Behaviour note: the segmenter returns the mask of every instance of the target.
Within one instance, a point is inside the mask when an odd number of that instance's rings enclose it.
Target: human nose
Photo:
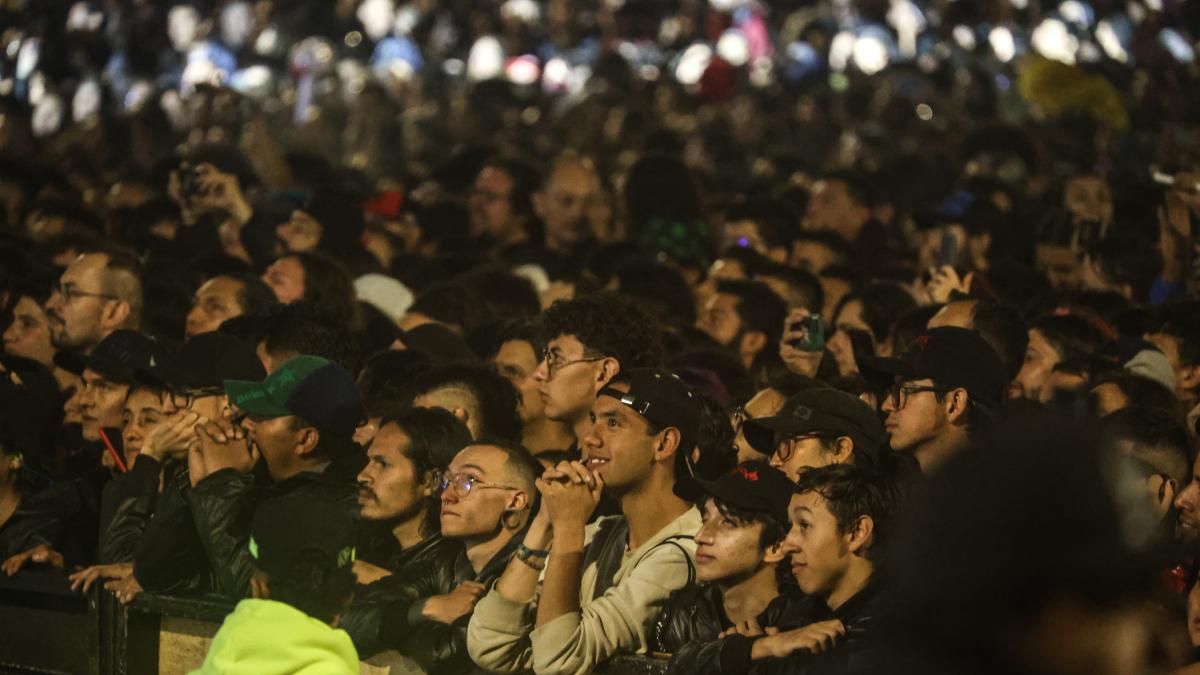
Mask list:
[[[543,357],[533,371],[532,375],[535,381],[541,383],[550,381],[550,377],[548,359]]]
[[[796,552],[799,550],[797,528],[794,524],[781,544],[781,551],[785,554],[791,554]]]
[[[695,541],[699,544],[709,544],[713,543],[712,520],[704,522],[695,536]]]

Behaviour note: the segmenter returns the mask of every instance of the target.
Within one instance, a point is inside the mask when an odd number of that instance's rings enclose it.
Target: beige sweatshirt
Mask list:
[[[625,553],[611,587],[598,598],[593,599],[597,578],[597,565],[593,561],[584,569],[581,581],[581,611],[563,615],[534,630],[537,596],[527,604],[512,603],[493,589],[476,604],[468,629],[468,649],[473,661],[489,671],[512,673],[531,670],[539,675],[588,673],[613,655],[646,652],[646,630],[672,592],[686,585],[694,562],[695,544],[691,537],[699,530],[701,523],[699,511],[693,507],[666,526],[636,550]],[[589,544],[602,523],[621,516],[611,516],[590,525],[585,535]],[[668,538],[688,536],[664,543]]]

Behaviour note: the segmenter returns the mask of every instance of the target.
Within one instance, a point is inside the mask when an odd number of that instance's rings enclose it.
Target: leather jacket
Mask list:
[[[714,583],[689,584],[672,595],[652,630],[653,650],[673,655],[667,670],[669,674],[703,674],[742,673],[747,666],[739,655],[726,653],[726,649],[736,650],[739,640],[718,639],[719,634],[733,625],[724,612],[722,590]],[[797,589],[784,587],[756,619],[760,626],[777,626],[786,614],[804,599]]]
[[[877,585],[872,584],[861,590],[835,610],[831,610],[822,600],[810,597],[781,619],[780,630],[787,630],[835,618],[841,620],[846,630],[844,637],[829,650],[816,654],[805,651],[797,651],[781,659],[769,659],[758,662],[750,672],[759,675],[823,675],[832,674],[885,672],[890,656],[886,654],[889,622],[885,612],[886,598]]]
[[[174,482],[180,472],[186,471],[186,464],[176,459],[161,463],[153,458],[144,455],[138,457],[132,468],[126,473],[115,477],[104,487],[101,504],[101,525],[98,558],[99,563],[117,563],[133,561],[138,544],[146,529],[159,499],[159,485],[161,476],[164,490]]]
[[[449,593],[465,581],[476,581],[489,587],[503,572],[524,534],[518,532],[476,575],[461,541],[440,538],[424,559],[409,566],[403,571],[380,580],[361,590],[347,615],[358,612],[359,616],[350,619],[354,628],[341,624],[351,634],[357,648],[361,639],[368,651],[359,650],[364,656],[379,650],[393,649],[413,660],[430,675],[445,675],[480,672],[471,660],[466,647],[466,631],[471,615],[462,616],[451,626],[422,617],[423,601],[433,596]]]

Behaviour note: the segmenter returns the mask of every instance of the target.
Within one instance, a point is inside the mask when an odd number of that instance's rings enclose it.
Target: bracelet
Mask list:
[[[550,550],[534,549],[529,548],[522,543],[517,545],[516,557],[526,562],[529,558],[547,558]]]
[[[530,558],[517,555],[515,558],[521,562],[535,570],[540,572],[545,569],[546,562],[536,563]]]

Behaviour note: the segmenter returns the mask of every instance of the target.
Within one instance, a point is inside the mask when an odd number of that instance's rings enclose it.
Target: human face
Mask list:
[[[54,346],[59,349],[87,352],[107,334],[104,324],[104,315],[109,303],[116,302],[104,284],[104,270],[107,264],[107,256],[100,254],[84,254],[70,264],[60,279],[59,286],[64,292],[55,291],[46,305],[46,313]]]
[[[1192,467],[1192,478],[1176,497],[1174,503],[1177,513],[1175,536],[1177,541],[1190,550],[1195,549],[1200,542],[1200,457],[1197,458]]]
[[[547,245],[554,249],[562,249],[585,239],[590,232],[588,215],[593,203],[603,198],[599,181],[594,172],[587,165],[577,162],[568,162],[558,166],[551,176],[544,190],[538,195],[537,204],[539,214],[545,224]]]
[[[863,303],[857,300],[852,300],[845,303],[834,318],[834,325],[837,331],[859,330],[874,336],[874,333],[866,321],[863,315]]]
[[[948,303],[937,312],[926,325],[930,329],[949,326],[970,329],[974,329],[973,319],[975,300],[963,300]]]
[[[130,458],[141,450],[145,437],[160,424],[164,417],[162,410],[162,400],[156,391],[141,388],[128,393],[122,413],[122,434],[124,450],[128,462]]]
[[[736,296],[722,293],[718,293],[710,299],[697,323],[697,327],[719,344],[726,347],[733,346],[742,331],[742,321],[737,311],[739,300]]]
[[[607,487],[616,494],[639,484],[649,476],[656,445],[660,435],[650,435],[648,422],[629,407],[610,396],[598,396],[592,406],[590,431],[582,440],[582,458],[585,466],[601,474]],[[612,385],[619,391],[625,392],[629,387],[625,384]]]
[[[289,220],[276,227],[276,236],[283,244],[286,251],[290,253],[299,253],[312,251],[317,248],[321,240],[323,229],[320,223],[307,213],[298,209],[291,212]]]
[[[745,438],[744,429],[745,421],[773,416],[778,413],[786,401],[786,397],[777,390],[768,388],[760,391],[742,406],[739,414],[735,415],[733,422],[736,433],[734,444],[738,452],[738,463],[755,460],[765,460],[768,456],[754,449]]]
[[[776,451],[770,457],[769,464],[783,472],[794,482],[798,480],[801,474],[810,469],[823,467],[835,463],[837,459],[836,453],[826,450],[825,441],[821,436],[810,434],[801,435],[778,435]]]
[[[120,428],[122,420],[122,413],[129,386],[108,381],[105,377],[89,368],[83,371],[82,386],[78,400],[82,421],[83,439],[90,441],[100,441],[100,429],[105,428]]]
[[[454,538],[487,538],[501,532],[503,512],[513,507],[518,490],[499,486],[510,484],[511,477],[506,467],[507,456],[499,449],[486,445],[471,445],[459,452],[449,466],[447,472],[449,476],[469,476],[480,482],[464,497],[452,486],[441,492],[441,529],[443,536]]]
[[[558,364],[552,373],[546,359],[540,361],[533,374],[539,385],[538,392],[543,404],[546,417],[563,422],[574,423],[587,415],[601,385],[602,360],[591,360],[582,343],[572,335],[561,335],[548,342],[547,351]]]
[[[278,259],[267,269],[262,278],[275,294],[277,300],[283,304],[290,304],[303,298],[305,293],[305,274],[303,266],[297,258],[288,256]]]
[[[858,237],[859,231],[869,216],[867,209],[853,201],[845,183],[838,180],[822,180],[815,183],[811,192],[805,216],[806,225],[809,229],[833,231],[852,241]]]
[[[761,545],[761,536],[764,525],[760,522],[744,522],[732,516],[723,514],[712,497],[705,501],[701,514],[702,526],[695,536],[697,546],[695,558],[697,579],[702,582],[723,581],[730,585],[735,584],[752,575],[760,569],[764,560],[764,551]]]
[[[1097,386],[1091,390],[1091,397],[1093,412],[1098,417],[1102,417],[1116,411],[1129,407],[1130,403],[1129,399],[1116,384],[1109,382]]]
[[[53,359],[55,352],[51,339],[51,332],[47,317],[40,305],[29,296],[22,296],[14,307],[12,323],[3,335],[5,353],[32,359],[49,367],[53,365]]]
[[[416,467],[406,454],[411,448],[411,439],[405,431],[395,424],[387,424],[378,431],[367,450],[368,462],[358,476],[359,490],[358,501],[363,519],[375,521],[406,521],[421,514],[424,501],[432,492],[432,476],[417,476]]]
[[[200,416],[203,421],[215,421],[222,418],[229,406],[227,397],[222,393],[214,394],[204,390],[190,391],[171,392],[164,396],[162,402],[162,409],[164,414],[171,415],[184,410],[195,413]]]
[[[1176,396],[1186,403],[1191,402],[1195,395],[1190,390],[1192,379],[1190,375],[1191,367],[1183,363],[1180,350],[1181,341],[1178,337],[1165,333],[1149,333],[1143,337],[1156,347],[1167,359],[1175,375],[1176,385]]]
[[[299,458],[297,450],[302,441],[302,436],[307,430],[303,428],[297,429],[296,418],[288,416],[275,418],[258,419],[248,416],[242,421],[248,440],[257,448],[260,455],[266,464],[269,473],[274,480],[283,480],[294,474]]]
[[[1111,191],[1107,183],[1098,177],[1092,176],[1078,176],[1068,181],[1064,187],[1064,207],[1068,209],[1077,221],[1097,221],[1103,223],[1111,222],[1113,215],[1113,203]]]
[[[840,256],[832,249],[818,241],[798,241],[792,245],[791,264],[814,274],[820,274],[821,271],[830,266],[840,262]]]
[[[890,396],[886,398],[882,409],[888,413],[885,422],[885,430],[889,435],[891,447],[897,451],[912,451],[920,445],[938,436],[949,423],[947,412],[932,390],[902,394],[899,407]],[[935,386],[930,378],[913,381],[906,381],[900,384],[906,388]]]
[[[1015,379],[1013,386],[1016,396],[1034,400],[1041,400],[1043,392],[1055,366],[1061,361],[1061,355],[1045,338],[1038,329],[1030,329],[1029,334],[1029,339],[1023,364]]]
[[[538,393],[539,384],[533,376],[540,360],[531,344],[523,340],[510,340],[503,343],[491,363],[498,373],[510,381],[518,391],[520,398],[519,413],[523,424],[528,424],[533,421],[543,418],[545,405]]]
[[[807,594],[822,597],[827,596],[834,590],[849,566],[852,554],[850,550],[850,534],[840,531],[835,517],[820,494],[815,492],[807,492],[793,496],[789,505],[791,527],[783,545],[784,552],[790,556],[793,574],[802,590]]]
[[[475,236],[486,235],[498,239],[503,239],[510,234],[514,224],[515,217],[510,204],[511,195],[515,186],[512,177],[501,169],[494,167],[485,167],[476,178],[469,199],[469,206],[471,217],[471,231]]]
[[[195,293],[191,309],[187,316],[186,325],[186,337],[190,338],[202,333],[216,331],[225,320],[242,315],[245,309],[241,304],[241,296],[245,286],[239,281],[230,277],[218,276],[206,281]]]

